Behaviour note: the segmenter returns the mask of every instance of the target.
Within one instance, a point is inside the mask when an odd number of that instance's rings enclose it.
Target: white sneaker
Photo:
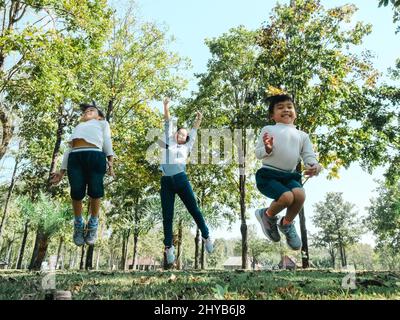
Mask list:
[[[174,250],[174,246],[169,247],[171,248],[167,248],[165,249],[166,259],[168,264],[173,264],[175,260]]]
[[[214,248],[211,237],[209,235],[207,239],[206,240],[203,236],[202,238],[204,242],[206,251],[209,253],[212,253],[214,249]]]

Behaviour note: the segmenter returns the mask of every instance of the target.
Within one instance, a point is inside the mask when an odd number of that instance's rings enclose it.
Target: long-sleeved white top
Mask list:
[[[178,144],[173,134],[173,124],[176,119],[170,118],[171,119],[164,122],[164,136],[161,141],[166,145],[162,147],[162,160],[160,168],[164,175],[171,176],[186,171],[186,164],[189,154],[193,148],[197,134],[197,129],[191,129],[188,135],[190,139],[187,143],[183,144]]]
[[[300,161],[302,159],[305,165],[312,165],[318,163],[311,141],[307,133],[297,129],[295,126],[290,124],[277,123],[274,125],[270,125],[266,126],[262,129],[256,145],[256,157],[262,161],[264,167],[275,169],[273,168],[291,172],[295,171],[297,165]],[[273,137],[273,145],[272,152],[268,154],[265,149],[263,138],[264,132],[268,132],[269,135]]]
[[[93,119],[88,121],[82,122],[75,127],[68,141],[70,143],[75,139],[83,139],[87,142],[96,146],[104,152],[108,156],[113,156],[114,154],[112,146],[111,136],[111,132],[110,127],[108,122],[104,120],[99,120]],[[69,153],[73,150],[70,147],[64,154],[61,169],[66,170],[67,168]]]

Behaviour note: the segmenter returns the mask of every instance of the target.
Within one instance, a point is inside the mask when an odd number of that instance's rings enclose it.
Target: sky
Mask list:
[[[182,56],[190,58],[192,67],[187,74],[190,81],[188,92],[196,90],[196,81],[192,74],[205,72],[207,61],[210,57],[208,49],[204,43],[205,39],[220,36],[231,28],[243,25],[251,30],[259,27],[266,22],[276,1],[260,0],[190,0],[136,0],[136,12],[141,21],[155,22],[160,25],[168,28],[168,33],[177,39],[170,47]],[[305,209],[308,228],[312,234],[316,231],[311,222],[314,204],[323,200],[327,192],[342,192],[345,200],[355,204],[360,216],[367,214],[365,209],[369,204],[369,199],[375,196],[374,191],[377,186],[376,180],[381,179],[384,169],[380,167],[370,175],[362,170],[359,165],[354,164],[347,170],[340,170],[340,179],[327,180],[325,172],[309,180],[305,186],[307,197],[305,205]],[[373,25],[373,31],[364,41],[362,48],[370,50],[376,55],[374,62],[377,69],[386,74],[388,68],[394,66],[396,58],[400,57],[400,35],[395,35],[395,26],[392,22],[392,13],[391,8],[377,8],[378,0],[355,0],[351,1],[335,0],[323,0],[322,3],[326,8],[351,3],[355,4],[360,10],[355,14],[354,20],[368,22]],[[240,223],[232,224],[231,231],[226,231],[226,227],[212,231],[213,238],[240,238]],[[13,164],[10,159],[0,163],[1,172],[0,179],[7,175],[6,171],[10,172]],[[254,216],[254,208],[249,208],[249,217],[248,224],[256,224],[259,236],[263,237],[260,227]],[[114,0],[108,1],[121,9],[128,1]],[[372,236],[368,234],[362,237],[362,242],[373,244],[374,240]],[[279,2],[286,4],[289,0]],[[296,222],[298,228],[298,218]]]

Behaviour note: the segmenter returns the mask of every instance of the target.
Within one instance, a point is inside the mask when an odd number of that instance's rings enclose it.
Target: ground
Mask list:
[[[56,273],[55,280],[57,290],[64,290],[71,291],[73,300],[96,299],[124,299],[141,300],[164,299],[168,300],[189,299],[225,299],[229,300],[234,299],[264,300],[275,299],[400,299],[400,272],[379,272],[373,271],[357,272],[355,276],[355,289],[342,287],[342,280],[347,274],[328,270],[265,271],[219,271],[215,270],[207,271],[171,271],[137,272],[81,271],[61,271]],[[0,270],[0,300],[44,299],[45,295],[42,285],[44,274],[37,272],[31,272],[11,270]]]

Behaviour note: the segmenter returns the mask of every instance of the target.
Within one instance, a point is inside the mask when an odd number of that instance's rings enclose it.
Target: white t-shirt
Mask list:
[[[311,141],[307,133],[297,129],[295,126],[290,124],[277,123],[274,125],[269,125],[264,127],[261,131],[256,148],[256,157],[262,161],[264,167],[275,169],[274,168],[286,171],[294,172],[301,158],[305,165],[312,165],[318,163]],[[273,137],[273,145],[272,152],[268,155],[266,151],[263,140],[263,136],[266,131],[269,135]]]
[[[68,141],[71,142],[75,139],[83,139],[87,142],[96,146],[104,152],[108,156],[113,156],[114,154],[112,146],[111,137],[111,132],[110,127],[108,122],[104,120],[99,120],[94,119],[79,123],[74,129]],[[62,163],[61,168],[62,169],[66,170],[67,168],[69,154],[72,150],[71,148],[65,152]]]

